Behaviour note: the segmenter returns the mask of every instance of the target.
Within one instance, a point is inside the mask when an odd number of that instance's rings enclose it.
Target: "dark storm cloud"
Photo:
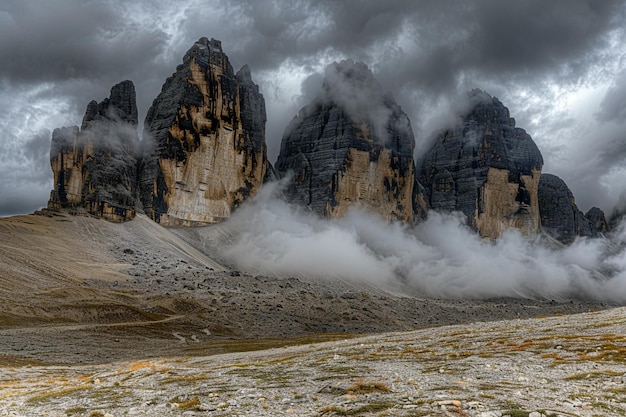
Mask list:
[[[599,120],[603,122],[622,122],[626,121],[626,70],[616,79],[611,87],[607,92],[600,106],[600,112],[596,115]]]
[[[236,56],[258,70],[275,68],[287,59],[306,64],[331,51],[356,59],[383,57],[392,58],[387,62],[365,62],[371,65],[377,64],[396,75],[396,84],[415,84],[436,90],[455,85],[458,74],[470,71],[499,78],[523,79],[540,77],[546,72],[572,81],[584,74],[589,64],[599,59],[606,33],[623,22],[623,0],[596,1],[592,0],[559,0],[547,2],[539,0],[508,2],[496,0],[480,0],[469,2],[446,0],[417,2],[408,0],[385,1],[285,1],[259,0],[253,1],[229,1],[225,10],[231,29],[217,29],[237,39],[227,46]],[[190,27],[202,26],[203,15],[199,14],[189,18]]]
[[[391,91],[410,118],[416,132],[418,150],[434,127],[444,122],[458,93],[475,87],[484,88],[508,105],[521,127],[528,128],[529,120],[544,120],[553,135],[564,130],[556,125],[566,118],[549,118],[543,108],[550,109],[549,84],[577,87],[584,85],[590,72],[597,71],[612,57],[611,35],[624,28],[624,0],[530,0],[520,1],[482,0],[466,1],[444,0],[341,0],[222,0],[169,2],[165,1],[7,0],[0,2],[0,89],[0,125],[5,131],[0,150],[0,200],[16,161],[23,161],[22,169],[41,182],[50,181],[51,172],[39,167],[47,147],[44,137],[56,126],[79,124],[88,101],[106,98],[112,85],[127,78],[135,81],[140,120],[188,48],[201,36],[219,38],[235,69],[247,63],[268,104],[267,140],[270,156],[274,159],[285,125],[317,92],[325,64],[348,58],[368,64],[386,91]],[[597,120],[617,122],[624,114],[625,80],[622,76],[606,96]],[[545,100],[530,107],[515,101],[515,90],[522,88],[545,96]],[[604,158],[614,138],[602,141],[597,163],[617,164]],[[539,145],[548,161],[552,152],[561,152],[558,146]],[[293,76],[305,81],[301,88],[284,85]]]
[[[433,117],[432,111],[445,112],[450,98],[474,87],[482,87],[506,101],[509,90],[523,85],[535,91],[546,89],[550,83],[579,86],[591,67],[601,65],[605,58],[608,35],[624,25],[624,1],[564,0],[549,1],[531,0],[515,2],[488,0],[461,2],[450,0],[427,1],[393,0],[384,2],[373,1],[247,1],[230,1],[222,10],[229,26],[217,28],[218,36],[234,40],[223,44],[235,65],[249,64],[255,74],[274,70],[286,63],[304,68],[311,72],[320,71],[319,62],[328,63],[346,58],[361,60],[370,66],[385,88],[393,93],[410,117],[418,135],[418,148],[433,127],[427,120]],[[271,119],[268,123],[269,149],[276,148],[284,126],[274,126]],[[189,33],[205,27],[205,15],[199,13],[189,18],[186,26]],[[316,95],[309,82],[305,87],[299,105],[312,99]]]
[[[0,39],[0,54],[3,58],[0,67],[0,78],[9,79],[13,82],[62,81],[73,78],[111,77],[128,72],[139,62],[148,62],[158,55],[166,39],[166,35],[156,28],[141,28],[126,20],[121,14],[121,10],[106,2],[92,2],[77,0],[8,1],[0,4],[3,23],[2,35]]]

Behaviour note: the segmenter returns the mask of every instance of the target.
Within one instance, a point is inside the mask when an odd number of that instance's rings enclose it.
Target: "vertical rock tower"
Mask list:
[[[286,192],[288,200],[308,207],[322,216],[337,217],[343,216],[350,205],[358,203],[390,220],[412,221],[414,214],[414,202],[420,201],[414,193],[418,188],[415,183],[415,168],[413,158],[415,141],[408,117],[395,102],[391,96],[383,94],[381,87],[365,64],[348,60],[330,65],[326,70],[321,94],[299,112],[286,129],[275,169],[283,176],[290,172],[293,176]]]
[[[118,222],[133,219],[135,214],[137,187],[137,155],[138,143],[137,127],[138,121],[135,90],[132,81],[124,81],[112,87],[110,97],[99,103],[93,101],[88,104],[81,128],[75,127],[55,129],[52,138],[50,157],[54,180],[54,186],[47,208],[55,210],[66,208],[73,210],[83,210],[95,216]]]
[[[443,130],[423,159],[418,179],[424,187],[431,209],[442,211],[461,211],[466,215],[468,224],[485,237],[494,239],[498,237],[508,228],[518,228],[525,236],[539,233],[541,223],[539,210],[538,189],[543,161],[541,154],[531,137],[522,129],[515,127],[515,120],[510,117],[508,109],[496,98],[480,90],[473,90],[469,95],[469,110],[462,117],[460,126]]]
[[[578,208],[572,193],[564,181],[556,175],[543,173],[540,179],[538,191],[539,204],[542,227],[546,233],[565,244],[570,244],[579,236],[598,237],[601,232],[606,232],[606,222],[603,211],[595,207],[589,212],[589,217],[581,212]]]
[[[236,75],[218,40],[202,38],[184,55],[183,64],[178,66],[175,73],[166,80],[161,92],[154,101],[146,116],[144,141],[148,144],[145,148],[141,179],[141,193],[144,209],[149,216],[163,225],[178,226],[191,226],[217,222],[229,217],[233,209],[248,197],[254,194],[262,183],[269,166],[266,155],[265,132],[266,113],[264,99],[251,78],[249,68],[245,65]]]

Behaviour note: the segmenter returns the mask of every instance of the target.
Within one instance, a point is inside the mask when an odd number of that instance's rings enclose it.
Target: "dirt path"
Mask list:
[[[185,318],[188,315],[177,315],[158,320],[121,322],[113,323],[98,323],[51,325],[32,326],[26,327],[21,327],[6,329],[0,329],[0,337],[8,337],[12,335],[28,333],[53,332],[61,332],[85,330],[91,330],[99,328],[111,328],[134,327],[142,327],[171,322]]]

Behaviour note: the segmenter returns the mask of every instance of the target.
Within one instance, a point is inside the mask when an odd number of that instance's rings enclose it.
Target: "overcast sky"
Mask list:
[[[544,171],[561,176],[572,190],[583,212],[596,205],[609,213],[626,191],[626,0],[472,0],[359,0],[204,0],[172,1],[2,0],[0,8],[0,215],[27,213],[45,206],[53,185],[49,159],[50,138],[53,128],[80,124],[88,101],[107,98],[111,86],[127,78],[135,82],[141,122],[167,76],[172,74],[188,48],[201,36],[219,39],[235,70],[247,63],[266,100],[268,114],[267,137],[270,160],[275,161],[284,127],[320,87],[322,70],[329,63],[347,58],[363,61],[409,115],[416,135],[418,152],[422,151],[431,132],[445,123],[459,93],[478,87],[500,98],[520,126],[533,137],[544,156]]]

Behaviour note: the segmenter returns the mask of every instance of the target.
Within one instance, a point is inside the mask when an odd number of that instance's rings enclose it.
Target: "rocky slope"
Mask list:
[[[542,229],[556,239],[565,244],[570,244],[579,236],[598,237],[600,233],[606,231],[606,221],[601,210],[593,207],[589,212],[589,218],[576,207],[574,196],[563,180],[553,174],[542,174],[539,183],[538,195]]]
[[[466,215],[468,225],[474,228],[484,237],[497,238],[506,229],[513,227],[528,235],[536,234],[540,229],[540,219],[538,195],[538,188],[543,161],[541,154],[531,137],[522,129],[515,127],[515,120],[511,118],[508,109],[497,99],[477,89],[469,93],[469,110],[462,116],[460,126],[448,128],[439,135],[431,149],[427,152],[420,164],[419,181],[424,185],[428,203],[433,210],[444,211],[459,211]]]
[[[276,165],[277,171],[283,176],[289,173],[293,175],[285,193],[288,200],[308,207],[323,216],[341,217],[351,204],[358,203],[388,219],[411,221],[414,216],[414,205],[423,202],[416,194],[421,190],[415,183],[413,155],[415,141],[408,117],[389,95],[385,95],[370,71],[365,64],[346,61],[330,65],[327,69],[321,94],[302,110],[286,129]],[[420,214],[426,209],[422,204]]]
[[[221,42],[213,39],[202,38],[184,55],[183,62],[165,83],[160,93],[149,110],[145,122],[145,154],[141,177],[141,193],[145,211],[154,220],[164,225],[196,225],[216,222],[229,217],[232,210],[257,191],[268,171],[265,140],[265,103],[246,66],[235,74],[226,54],[222,51]]]
[[[48,205],[49,209],[58,210],[65,207],[74,210],[85,210],[89,213],[113,221],[125,221],[135,217],[137,184],[137,111],[134,84],[130,81],[124,81],[112,87],[110,97],[99,103],[92,101],[87,107],[81,128],[75,127],[55,129],[52,138],[50,158],[54,179],[54,185]]]

